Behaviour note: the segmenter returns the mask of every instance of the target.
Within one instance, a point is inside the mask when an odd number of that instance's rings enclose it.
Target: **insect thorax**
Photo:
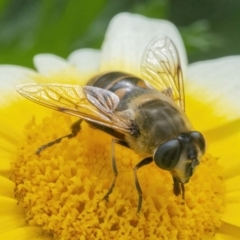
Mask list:
[[[137,108],[134,112],[135,118],[134,123],[138,127],[139,131],[139,136],[128,136],[126,137],[129,144],[136,152],[148,155],[153,153],[157,146],[166,141],[176,137],[181,133],[186,132],[191,130],[190,124],[187,118],[183,112],[173,103],[169,101],[165,101],[160,98],[154,98],[147,101],[139,101]],[[141,96],[142,99],[147,99],[149,95],[148,93],[146,97]],[[133,102],[138,103],[137,99]]]

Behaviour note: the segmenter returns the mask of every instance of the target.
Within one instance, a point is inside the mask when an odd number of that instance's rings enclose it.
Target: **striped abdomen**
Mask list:
[[[129,100],[142,94],[148,89],[151,89],[149,85],[148,85],[141,79],[123,72],[110,72],[103,75],[98,76],[90,80],[87,85],[98,87],[104,89],[106,89],[114,93],[119,97],[120,101],[118,108],[115,110],[120,111],[124,110],[127,108],[127,104]]]

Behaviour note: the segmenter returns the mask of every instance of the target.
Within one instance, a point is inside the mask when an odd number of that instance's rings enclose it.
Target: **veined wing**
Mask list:
[[[44,84],[30,83],[16,86],[16,90],[22,95],[28,99],[46,107],[51,108],[55,110],[79,117],[87,121],[109,127],[119,131],[123,133],[129,133],[129,124],[126,119],[123,119],[119,116],[114,113],[114,111],[117,106],[119,102],[118,96],[111,92],[107,90],[95,87],[89,86],[83,86],[67,84],[56,84],[58,83]]]
[[[168,37],[163,35],[159,35],[150,42],[143,55],[141,65],[141,72],[143,77],[145,81],[149,82],[152,86],[161,92],[170,97],[184,110],[185,109],[183,80],[179,54],[174,44]]]

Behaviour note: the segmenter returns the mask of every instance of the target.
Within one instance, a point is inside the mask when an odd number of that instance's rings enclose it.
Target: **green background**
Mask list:
[[[114,15],[124,11],[141,14],[149,17],[166,19],[172,21],[178,28],[182,35],[187,51],[189,62],[215,58],[230,55],[235,55],[240,54],[240,0],[130,0],[20,0],[0,0],[0,64],[14,64],[33,67],[32,59],[35,54],[42,53],[53,53],[66,58],[71,52],[79,48],[91,47],[92,48],[100,48],[109,22]]]

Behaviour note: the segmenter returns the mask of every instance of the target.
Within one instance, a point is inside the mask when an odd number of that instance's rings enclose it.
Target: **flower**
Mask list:
[[[111,22],[101,51],[87,49],[79,50],[71,54],[67,61],[49,54],[38,55],[34,59],[37,72],[21,67],[4,65],[0,67],[1,85],[1,105],[0,152],[1,156],[0,175],[0,194],[1,212],[0,239],[65,239],[187,239],[216,239],[232,240],[240,238],[240,221],[238,213],[240,206],[240,166],[238,146],[240,141],[240,105],[237,99],[239,95],[239,71],[240,57],[231,57],[197,63],[187,66],[187,60],[181,39],[175,27],[168,21],[148,19],[141,16],[123,13],[116,16]],[[118,180],[108,202],[100,201],[109,188],[113,174],[110,165],[110,149],[111,138],[105,134],[90,128],[83,123],[81,131],[75,138],[62,140],[61,142],[42,152],[40,156],[35,155],[36,149],[41,145],[68,133],[68,128],[76,118],[49,110],[22,98],[16,92],[14,87],[17,83],[32,82],[52,82],[85,84],[88,79],[101,72],[117,70],[129,72],[139,76],[140,59],[146,45],[153,37],[161,33],[168,35],[175,43],[179,51],[183,70],[187,73],[185,77],[187,114],[195,127],[205,135],[208,145],[207,151],[194,175],[186,186],[186,199],[184,204],[181,198],[173,195],[171,189],[171,178],[169,173],[157,168],[153,163],[138,171],[143,193],[143,206],[140,214],[136,216],[137,193],[134,187],[132,168],[140,159],[134,152],[117,145],[115,151],[119,173]]]

